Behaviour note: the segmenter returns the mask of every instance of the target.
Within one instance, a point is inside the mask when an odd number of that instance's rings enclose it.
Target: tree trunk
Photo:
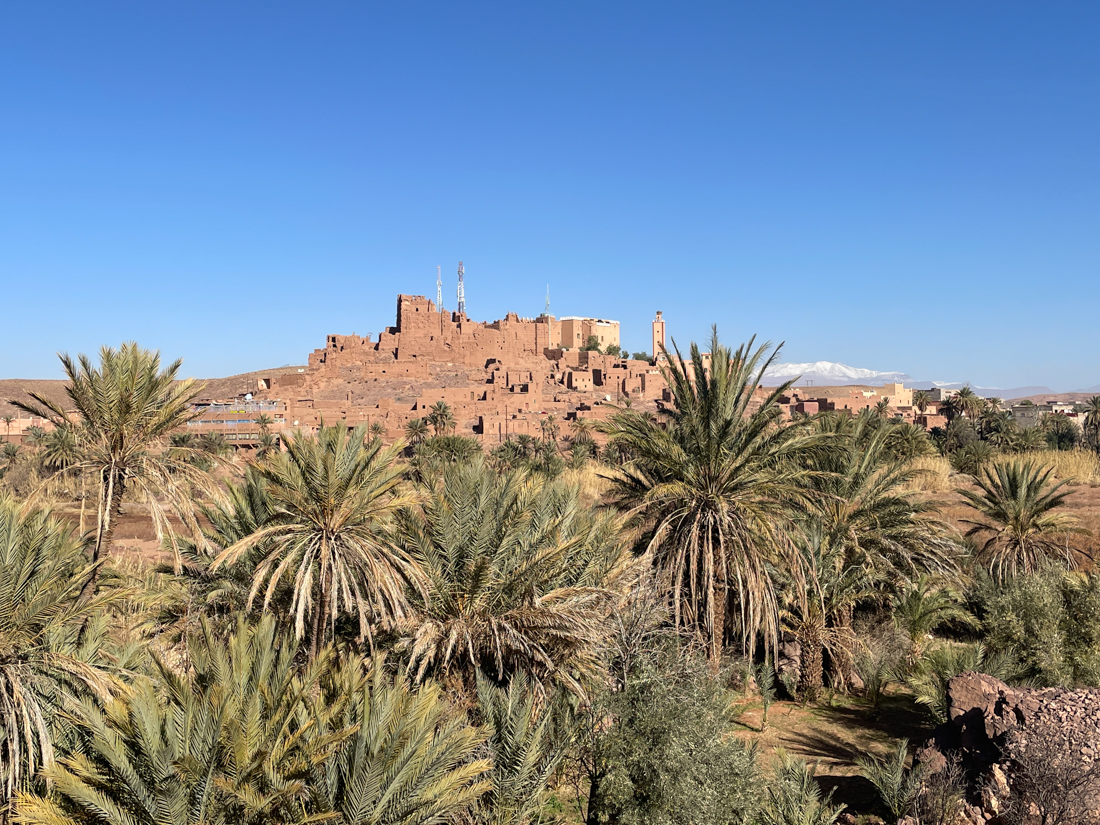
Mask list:
[[[113,470],[109,475],[105,486],[100,495],[100,500],[96,541],[93,547],[91,561],[94,566],[80,593],[80,598],[92,598],[96,592],[100,569],[100,561],[105,557],[111,546],[124,492],[124,483]]]
[[[311,645],[311,660],[316,659],[319,652],[330,603],[331,578],[331,570],[327,564],[325,570],[321,577],[321,590],[318,597],[316,610],[313,623]]]
[[[819,698],[823,684],[823,646],[818,628],[810,628],[803,634],[801,640],[802,656],[799,689],[802,699],[812,702]]]
[[[709,655],[712,671],[716,675],[720,667],[724,639],[727,604],[727,594],[723,576],[717,576],[711,594],[711,603],[712,623]]]
[[[851,631],[853,616],[853,611],[851,607],[845,607],[838,610],[836,618],[836,627],[840,629],[839,642],[832,657],[832,665],[834,673],[834,680],[838,690],[847,694],[855,664],[848,640],[852,639]]]

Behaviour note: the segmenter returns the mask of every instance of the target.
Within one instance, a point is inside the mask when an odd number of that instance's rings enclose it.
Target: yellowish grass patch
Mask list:
[[[933,493],[951,491],[956,485],[951,479],[953,471],[949,461],[944,457],[936,455],[918,457],[910,461],[909,467],[917,472],[915,478],[906,485],[905,489],[912,492],[922,492]]]

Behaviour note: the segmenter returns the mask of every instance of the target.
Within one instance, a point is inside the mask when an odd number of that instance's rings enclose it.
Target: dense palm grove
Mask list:
[[[183,433],[198,387],[134,344],[63,364],[70,382],[68,404],[38,398],[21,406],[57,425],[4,448],[4,492],[0,493],[0,820],[31,824],[338,823],[621,823],[833,823],[842,807],[814,781],[813,768],[782,753],[768,760],[735,732],[738,703],[769,705],[850,694],[873,713],[888,692],[913,696],[932,722],[943,717],[945,680],[967,668],[1043,685],[1100,684],[1100,577],[1080,572],[1069,539],[1084,530],[1063,508],[1071,479],[1056,476],[1039,450],[1095,451],[1100,439],[1100,399],[1093,399],[1081,428],[1062,415],[1020,433],[1000,407],[964,391],[947,403],[948,428],[928,434],[877,409],[853,417],[831,412],[784,422],[777,402],[788,386],[759,391],[758,379],[776,353],[767,347],[726,348],[713,337],[708,368],[698,347],[667,361],[672,400],[651,414],[624,406],[597,432],[587,421],[545,421],[541,438],[522,437],[487,452],[460,435],[445,403],[408,426],[405,440],[384,446],[381,432],[335,424],[279,441],[267,430],[254,457],[235,457],[222,439]],[[120,512],[148,511],[162,540],[164,561],[150,570],[117,564],[111,549]],[[897,770],[870,760],[864,766],[893,816],[921,815],[902,745]],[[969,515],[953,525],[922,481],[928,456],[948,456]]]

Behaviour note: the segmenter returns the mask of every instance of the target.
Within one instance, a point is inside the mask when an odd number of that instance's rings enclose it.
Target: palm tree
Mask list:
[[[261,434],[257,444],[256,457],[260,459],[264,459],[278,450],[279,442],[278,438],[269,432],[265,432]]]
[[[926,572],[954,573],[959,548],[949,527],[939,518],[937,503],[911,494],[906,487],[920,474],[906,458],[897,456],[892,441],[894,427],[884,427],[868,414],[846,422],[830,418],[817,419],[814,426],[837,439],[832,449],[817,457],[814,465],[819,472],[812,481],[820,496],[817,505],[802,518],[803,528],[810,536],[819,533],[835,555],[837,576],[850,569],[863,569],[869,580],[883,584],[904,581]],[[852,668],[851,631],[854,604],[839,599],[833,622],[844,631],[831,652],[834,677],[840,686],[846,685]]]
[[[799,567],[786,573],[782,602],[781,616],[785,629],[792,633],[801,646],[798,694],[807,701],[817,701],[824,683],[823,676],[824,653],[828,652],[833,659],[844,659],[854,642],[854,635],[844,616],[850,613],[859,600],[873,593],[873,580],[862,565],[846,563],[838,549],[831,546],[816,523],[799,537]]]
[[[976,419],[981,411],[985,403],[984,399],[976,395],[970,387],[967,385],[957,391],[954,397],[955,402],[959,409],[967,418]]]
[[[1042,430],[1037,427],[1033,427],[1024,430],[1015,435],[1010,441],[1011,444],[1016,451],[1022,453],[1036,452],[1046,447],[1046,438]]]
[[[409,443],[414,448],[418,445],[427,437],[428,431],[428,423],[422,418],[416,418],[410,420],[405,427],[405,431],[406,439]]]
[[[913,393],[913,404],[919,411],[922,415],[925,414],[931,403],[931,398],[928,392],[922,390],[918,390]]]
[[[442,434],[449,430],[455,430],[456,424],[452,411],[446,402],[442,400],[433,405],[428,416],[428,421],[437,436]]]
[[[261,436],[268,433],[273,422],[273,418],[261,412],[254,420],[254,423],[258,426]]]
[[[593,427],[592,422],[588,419],[578,416],[570,421],[571,440],[576,444],[586,444],[592,442],[593,438]]]
[[[556,444],[559,432],[559,428],[556,417],[552,414],[549,414],[540,423],[540,427],[542,435],[543,441],[548,444]]]
[[[381,439],[386,432],[386,426],[380,422],[376,421],[370,424],[369,431],[372,439]]]
[[[972,627],[976,625],[976,620],[960,603],[959,596],[947,588],[936,586],[932,578],[928,576],[921,576],[901,589],[893,598],[892,616],[895,623],[910,641],[907,659],[910,666],[915,665],[922,657],[926,642],[934,631],[943,625],[952,622]]]
[[[756,631],[764,628],[766,645],[774,648],[779,633],[774,569],[795,553],[785,528],[794,510],[807,508],[814,497],[806,484],[812,473],[805,468],[808,460],[824,443],[822,437],[792,426],[782,426],[779,399],[794,382],[757,393],[765,369],[776,359],[779,349],[768,355],[769,345],[753,349],[754,339],[734,351],[720,344],[716,330],[712,332],[709,368],[697,344],[692,343],[690,367],[677,349],[662,368],[672,395],[672,405],[660,404],[656,417],[629,410],[618,413],[603,427],[612,443],[635,457],[611,481],[619,506],[644,528],[643,548],[669,578],[676,626],[686,626],[705,641],[712,662],[716,664],[726,637],[727,612],[735,598],[743,649],[751,652]]]
[[[221,825],[308,821],[302,811],[308,798],[302,776],[312,764],[325,758],[349,731],[337,729],[328,741],[304,735],[302,716],[306,701],[319,685],[319,667],[300,674],[293,664],[297,648],[278,637],[274,619],[267,617],[256,626],[240,621],[228,640],[207,629],[189,645],[188,670],[183,675],[156,661],[156,680],[141,677],[126,692],[104,705],[84,700],[79,716],[82,751],[44,771],[53,791],[47,796],[26,796],[19,801],[19,821],[25,825],[51,825],[62,822],[78,825]],[[326,711],[325,724],[340,711],[337,704]]]
[[[938,409],[938,413],[946,418],[948,422],[953,421],[963,410],[956,396],[951,396],[941,400]]]
[[[538,691],[532,689],[526,676],[521,673],[512,678],[504,690],[480,676],[477,687],[479,709],[490,732],[488,745],[492,756],[492,768],[489,775],[490,787],[474,817],[477,825],[527,825],[543,821],[539,815],[545,801],[547,784],[560,763],[568,743],[555,736],[552,712],[539,700]]]
[[[514,473],[498,473],[481,459],[450,466],[419,510],[405,509],[399,525],[407,553],[418,561],[428,581],[424,594],[413,593],[414,615],[407,624],[406,644],[410,650],[410,670],[418,682],[432,674],[472,694],[476,672],[480,671],[500,685],[517,672],[527,673],[538,685],[561,684],[579,694],[584,681],[598,673],[597,649],[611,591],[624,562],[619,522],[611,516],[584,507],[576,487]]]
[[[384,528],[391,514],[411,499],[398,489],[402,471],[395,461],[402,445],[398,442],[385,449],[379,441],[367,442],[362,424],[349,433],[344,425],[321,427],[315,437],[296,434],[286,442],[286,450],[256,468],[265,483],[276,512],[270,523],[222,551],[212,568],[216,571],[221,565],[234,563],[257,547],[271,548],[257,564],[249,604],[263,589],[265,610],[270,608],[273,595],[285,577],[294,582],[291,610],[297,639],[307,635],[306,620],[310,616],[310,655],[316,656],[325,638],[333,634],[336,620],[343,614],[358,616],[361,639],[373,640],[371,624],[401,618],[405,611],[405,589],[420,579],[415,564],[389,541]]]
[[[15,417],[10,414],[6,414],[0,417],[0,420],[2,420],[5,426],[5,440],[10,442],[10,430],[11,424],[15,421]]]
[[[203,529],[200,541],[180,540],[180,565],[160,564],[154,570],[167,578],[166,587],[157,593],[155,623],[158,632],[173,628],[173,638],[182,638],[195,629],[200,620],[205,619],[214,627],[223,626],[231,618],[247,609],[255,567],[265,554],[265,549],[260,545],[233,564],[225,564],[213,569],[218,556],[225,550],[271,524],[275,516],[275,510],[265,482],[254,467],[247,467],[242,482],[227,481],[224,493],[217,496],[212,503],[200,505],[199,511],[208,526]],[[275,598],[281,604],[289,600],[281,589]]]
[[[46,431],[41,426],[33,425],[27,428],[24,433],[24,441],[36,448],[40,447],[43,443],[46,437]]]
[[[77,598],[90,572],[80,542],[73,537],[71,527],[42,510],[29,510],[0,495],[0,698],[0,730],[4,731],[0,751],[0,820],[5,820],[14,793],[27,790],[40,769],[54,764],[54,733],[61,715],[81,692],[91,691],[105,698],[112,686],[105,672],[89,663],[86,639],[82,641],[81,634],[85,624],[118,595],[89,599]]]
[[[393,681],[380,663],[375,663],[367,676],[362,675],[357,661],[344,666],[317,699],[315,715],[324,719],[328,705],[341,708],[339,714],[314,726],[309,735],[323,742],[330,730],[351,732],[332,756],[312,766],[310,774],[311,807],[319,818],[336,813],[339,824],[368,823],[375,825],[433,825],[437,823],[467,821],[463,816],[490,787],[482,778],[491,765],[478,754],[484,747],[484,732],[470,725],[437,684],[430,683],[413,690],[402,680]]]
[[[937,504],[907,493],[907,486],[921,474],[908,461],[895,457],[891,445],[891,429],[880,427],[870,416],[855,419],[839,443],[834,442],[832,449],[817,456],[814,465],[819,472],[812,480],[819,494],[816,507],[803,518],[809,523],[818,522],[830,545],[840,554],[844,566],[859,565],[881,581],[903,580],[927,572],[947,573],[955,570],[959,548],[946,524],[940,519]]]
[[[14,465],[20,453],[20,446],[9,442],[4,442],[3,448],[0,452],[9,468]]]
[[[32,392],[34,403],[12,402],[32,415],[49,419],[56,427],[78,434],[76,459],[62,472],[85,473],[98,480],[97,531],[91,555],[95,568],[86,588],[94,590],[99,560],[111,544],[115,521],[127,492],[148,503],[158,535],[175,535],[171,524],[158,501],[167,498],[195,531],[197,526],[190,514],[190,495],[194,486],[208,487],[210,479],[177,451],[162,449],[169,433],[196,417],[189,405],[202,389],[192,379],[176,380],[182,361],[178,360],[161,370],[159,354],[145,350],[130,342],[117,349],[101,348],[99,369],[83,354],[76,363],[66,354],[60,356],[68,381],[67,393],[77,415],[75,419],[57,402]]]
[[[1089,535],[1073,515],[1057,511],[1072,492],[1063,489],[1069,480],[1054,483],[1051,477],[1054,468],[1038,466],[1034,461],[1018,459],[985,467],[975,480],[980,491],[958,490],[976,514],[974,518],[962,519],[962,523],[971,526],[965,535],[981,540],[979,556],[988,566],[991,574],[999,580],[1035,569],[1042,559],[1053,556],[1072,564],[1074,560],[1067,541],[1069,534]]]
[[[217,432],[210,432],[204,434],[197,439],[197,443],[198,449],[215,457],[223,457],[231,453],[233,450],[223,433]]]
[[[1085,415],[1083,421],[1083,430],[1091,445],[1094,450],[1100,451],[1100,395],[1090,397],[1085,406]]]

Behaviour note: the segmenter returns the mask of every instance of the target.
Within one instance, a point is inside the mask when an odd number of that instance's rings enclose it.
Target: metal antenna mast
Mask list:
[[[464,314],[466,310],[465,305],[464,282],[464,269],[463,262],[460,261],[458,265],[458,274],[457,297],[458,305],[457,310],[459,314]]]
[[[441,271],[441,266],[437,266],[437,298],[436,302],[437,310],[443,312],[442,290]]]
[[[545,314],[549,316],[550,314],[550,294],[549,285],[547,284],[546,300],[545,309]]]

